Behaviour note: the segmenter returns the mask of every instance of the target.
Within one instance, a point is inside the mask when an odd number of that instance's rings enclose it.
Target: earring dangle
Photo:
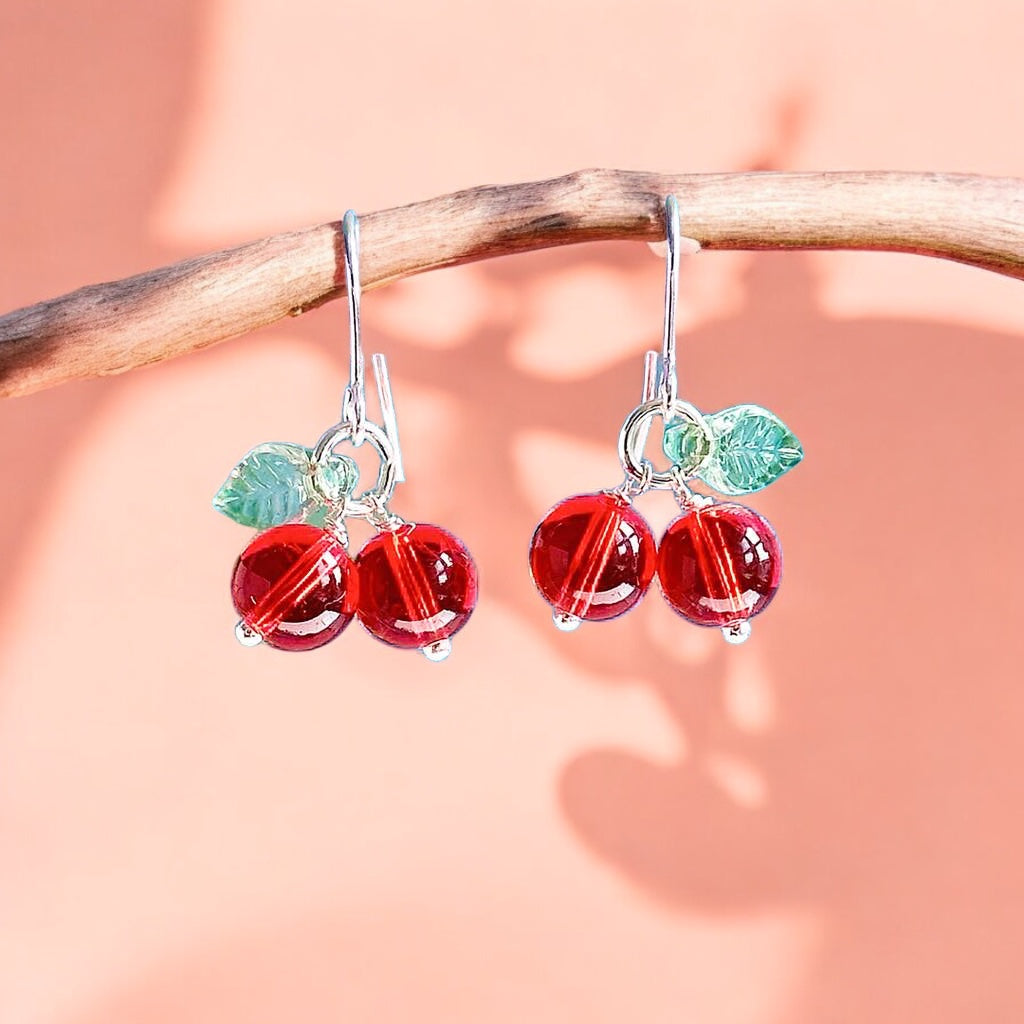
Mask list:
[[[569,632],[584,622],[614,618],[638,604],[656,574],[665,599],[679,615],[698,626],[719,627],[728,642],[741,643],[750,635],[750,619],[767,608],[781,583],[782,551],[772,525],[755,511],[731,500],[719,501],[691,489],[695,478],[727,497],[752,493],[766,487],[804,457],[799,441],[773,413],[754,405],[737,405],[707,416],[677,395],[675,312],[678,289],[680,226],[677,200],[671,194],[665,201],[667,251],[663,352],[646,352],[641,403],[627,416],[619,435],[618,451],[625,478],[619,486],[600,492],[569,497],[550,510],[537,527],[530,546],[530,568],[537,588],[553,609],[555,626]],[[635,499],[652,489],[671,489],[682,511],[656,545],[650,526],[634,506]],[[657,471],[643,454],[651,424],[659,416],[663,423],[663,449],[672,466]]]
[[[238,463],[213,500],[214,508],[241,524],[261,530],[236,560],[230,594],[240,618],[235,635],[244,646],[263,643],[284,651],[316,649],[337,637],[355,617],[374,636],[392,647],[420,649],[430,660],[441,661],[451,652],[451,638],[468,620],[477,602],[477,570],[469,552],[457,537],[436,525],[405,522],[387,507],[404,473],[390,382],[384,355],[374,354],[371,361],[381,410],[382,426],[367,419],[360,318],[359,223],[351,209],[343,218],[350,343],[350,379],[344,393],[341,421],[324,433],[313,448],[277,441],[257,446]],[[377,478],[372,487],[357,495],[358,469],[352,457],[334,451],[342,444],[357,448],[367,442],[381,460]],[[346,520],[364,520],[377,530],[353,559],[349,554]]]

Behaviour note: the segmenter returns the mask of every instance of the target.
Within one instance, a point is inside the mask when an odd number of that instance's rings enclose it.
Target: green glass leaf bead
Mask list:
[[[352,493],[358,480],[358,469],[354,461],[348,456],[327,455],[321,460],[320,469],[316,482],[316,489],[322,497],[332,502],[337,502]],[[312,449],[305,449],[312,466]]]
[[[754,405],[739,405],[709,415],[707,419],[715,438],[712,454],[700,471],[700,476],[710,486],[725,495],[749,494],[766,487],[802,460],[804,452],[798,440],[784,423],[770,411]]]
[[[254,448],[235,467],[213,499],[214,508],[240,524],[261,530],[284,523],[297,517],[307,504],[322,501],[323,496],[336,501],[354,488],[359,473],[353,461],[345,456],[331,456],[322,464],[321,475],[327,495],[318,494],[312,484],[311,451],[303,446],[280,442],[270,442]]]
[[[710,454],[711,442],[706,433],[690,419],[680,417],[665,427],[663,435],[663,450],[674,466],[679,466],[687,476],[695,475]]]
[[[306,481],[310,471],[309,455],[304,447],[288,443],[270,442],[254,448],[237,464],[213,499],[214,508],[242,525],[262,529],[281,524],[295,517],[301,509],[307,497]]]
[[[321,503],[312,506],[303,517],[303,522],[323,528],[326,528],[329,514],[331,510],[328,505]]]

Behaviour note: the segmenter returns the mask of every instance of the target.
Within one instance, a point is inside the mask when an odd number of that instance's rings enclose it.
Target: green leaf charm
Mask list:
[[[784,423],[770,411],[754,405],[742,405],[728,408],[707,418],[715,438],[712,455],[701,471],[701,478],[720,493],[733,495],[752,493],[766,487],[800,462],[804,454],[800,443]]]
[[[295,519],[307,505],[321,503],[323,499],[313,485],[313,472],[310,449],[290,443],[272,442],[255,447],[235,467],[213,499],[214,508],[240,524],[262,530]],[[346,456],[330,456],[322,466],[321,477],[331,493],[325,496],[337,501],[353,489],[359,475],[354,462]]]
[[[684,457],[688,453],[698,451],[701,429],[688,420],[669,425],[665,432],[663,445],[668,457],[683,465],[684,470],[698,476],[720,493],[730,495],[748,494],[766,487],[802,460],[803,450],[798,440],[780,419],[766,409],[753,405],[733,406],[705,417],[714,437],[712,449],[702,464],[689,468]]]
[[[324,528],[327,523],[327,518],[330,511],[329,506],[321,503],[313,505],[311,509],[305,514],[302,521],[308,524],[317,526]]]
[[[663,435],[663,449],[674,466],[679,466],[686,476],[696,475],[711,453],[711,442],[707,435],[691,419],[677,419],[665,428]]]

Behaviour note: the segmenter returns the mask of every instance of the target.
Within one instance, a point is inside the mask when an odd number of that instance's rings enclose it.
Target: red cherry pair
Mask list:
[[[238,637],[249,644],[262,641],[275,648],[292,651],[313,649],[332,641],[356,616],[370,633],[390,646],[421,649],[432,660],[441,660],[451,651],[450,639],[469,619],[477,600],[477,572],[469,552],[457,537],[434,525],[405,523],[376,533],[352,560],[341,537],[329,530],[307,523],[286,523],[259,533],[238,558],[232,578],[232,599],[241,619]]]
[[[769,605],[781,580],[781,549],[771,525],[755,511],[735,503],[708,504],[686,512],[671,523],[657,546],[649,525],[629,501],[615,491],[573,496],[556,505],[538,525],[530,546],[531,573],[540,592],[555,611],[555,624],[568,631],[586,620],[610,619],[627,611],[641,599],[656,572],[665,598],[675,611],[696,625],[723,628],[728,639],[742,640],[749,632],[748,620]]]

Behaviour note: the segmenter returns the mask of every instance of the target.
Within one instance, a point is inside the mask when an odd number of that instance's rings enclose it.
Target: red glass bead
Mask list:
[[[478,588],[476,567],[468,550],[456,536],[432,524],[404,524],[393,530],[383,530],[368,541],[356,557],[359,576],[358,617],[370,633],[389,645],[405,648],[426,648],[450,638],[466,623],[476,605]]]
[[[648,524],[629,502],[617,495],[601,492],[568,497],[548,512],[535,531],[530,550],[531,571],[537,588],[557,613],[578,619],[597,620],[610,619],[627,611],[640,600],[653,578],[656,561],[656,544]]]
[[[329,531],[310,524],[290,523],[271,528],[259,534],[242,553],[235,565],[232,582],[232,600],[243,622],[262,636],[264,642],[279,649],[292,651],[314,649],[333,639],[347,626],[355,613],[357,581],[352,562],[341,540]]]
[[[721,503],[694,510],[674,520],[668,527],[659,547],[658,574],[665,599],[681,615],[697,625],[725,627],[743,622],[764,610],[773,598],[781,581],[782,561],[781,548],[772,526],[755,511],[736,503]]]

